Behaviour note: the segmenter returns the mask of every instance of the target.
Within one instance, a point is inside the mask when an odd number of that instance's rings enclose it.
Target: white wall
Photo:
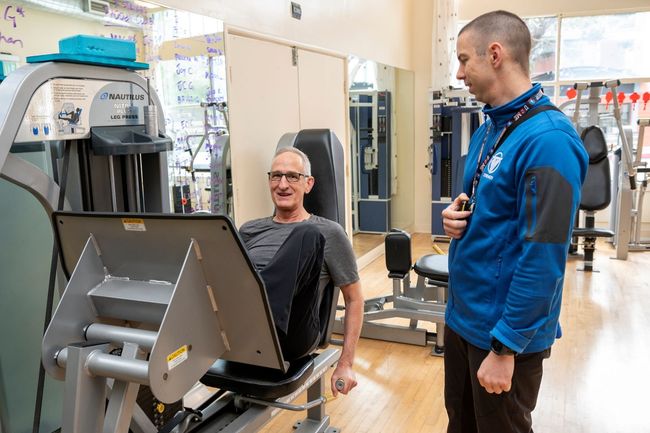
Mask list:
[[[357,56],[410,70],[410,13],[413,0],[298,0],[302,8],[302,20],[297,20],[290,17],[290,0],[195,0],[191,2],[184,0],[159,0],[159,4],[173,8],[185,10],[222,19],[226,24],[285,39]],[[418,7],[423,0],[416,0]]]
[[[142,34],[129,29],[112,26],[108,27],[97,21],[87,20],[74,16],[67,16],[63,14],[42,11],[29,6],[23,6],[24,16],[16,12],[16,4],[3,1],[0,4],[0,8],[3,13],[8,9],[8,15],[15,17],[15,21],[6,19],[0,20],[0,51],[19,56],[23,62],[27,56],[58,53],[58,41],[69,36],[81,34],[127,39],[134,38],[140,42]],[[142,53],[138,53],[138,58],[143,59]]]
[[[573,14],[586,12],[593,13],[607,13],[613,11],[617,11],[646,9],[650,9],[650,2],[647,0],[619,0],[615,1],[607,0],[575,0],[571,1],[561,0],[528,1],[494,0],[487,2],[481,0],[459,0],[459,20],[469,20],[483,13],[488,12],[493,10],[504,9],[523,16],[533,16],[559,14]]]
[[[415,216],[414,232],[431,233],[431,180],[428,170],[424,167],[428,158],[427,149],[430,143],[429,118],[429,90],[431,86],[432,73],[431,69],[432,61],[432,45],[434,6],[432,1],[417,1],[418,8],[414,8],[412,15],[412,27],[413,31],[411,35],[412,63],[415,74],[414,99],[415,157],[413,166],[414,174],[414,192]]]
[[[414,222],[414,195],[413,191],[414,179],[414,107],[413,100],[414,74],[397,68],[396,73],[396,87],[393,99],[396,127],[396,134],[391,151],[396,155],[396,164],[392,167],[393,175],[397,175],[397,188],[392,190],[391,217],[391,226],[412,231]]]

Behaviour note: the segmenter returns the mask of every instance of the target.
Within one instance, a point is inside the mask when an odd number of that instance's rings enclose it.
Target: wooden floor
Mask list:
[[[385,234],[357,233],[353,237],[353,249],[356,257],[358,258],[369,252],[378,246],[383,244],[384,240]]]
[[[561,320],[564,336],[554,344],[551,358],[545,362],[545,372],[537,408],[533,415],[535,433],[629,433],[650,432],[650,253],[631,253],[627,261],[612,260],[613,251],[608,244],[599,244],[596,257],[597,274],[575,271],[580,259],[570,259],[567,266]],[[444,409],[442,358],[430,356],[430,348],[362,339],[358,347],[355,368],[359,385],[347,396],[341,396],[327,403],[327,411],[331,417],[331,424],[345,432],[402,433],[442,433],[446,431],[447,419]],[[386,275],[382,256],[361,271],[361,277],[365,296],[369,297],[389,292],[391,285]],[[293,423],[305,414],[283,411],[264,428],[264,432],[291,432]],[[433,252],[429,235],[414,235],[414,257]]]

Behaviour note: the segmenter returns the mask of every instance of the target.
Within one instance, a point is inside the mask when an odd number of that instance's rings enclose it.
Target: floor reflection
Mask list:
[[[366,254],[378,246],[383,244],[385,235],[383,234],[359,233],[353,235],[353,246],[354,252],[356,257],[359,258]]]

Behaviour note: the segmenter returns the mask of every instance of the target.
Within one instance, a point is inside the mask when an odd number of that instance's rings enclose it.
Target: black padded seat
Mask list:
[[[615,233],[611,230],[607,229],[591,228],[573,228],[573,236],[584,237],[604,237],[608,238],[613,237]]]
[[[439,282],[448,282],[449,273],[448,272],[448,255],[434,254],[430,254],[419,258],[416,262],[413,268],[417,275]]]
[[[199,381],[205,385],[263,399],[276,399],[287,395],[298,389],[310,376],[314,368],[314,357],[311,355],[291,362],[286,375],[279,370],[255,366],[219,359],[213,365]]]

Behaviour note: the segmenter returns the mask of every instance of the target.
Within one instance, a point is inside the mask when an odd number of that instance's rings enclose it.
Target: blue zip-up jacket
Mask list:
[[[548,110],[539,113],[520,124],[501,145],[485,168],[477,188],[475,208],[461,239],[452,241],[449,252],[449,296],[446,314],[446,324],[475,347],[489,350],[492,336],[518,353],[535,353],[550,347],[555,339],[560,337],[559,317],[566,260],[575,213],[579,205],[581,188],[588,166],[588,155],[568,118],[561,112]],[[487,118],[471,139],[464,174],[463,190],[470,195],[480,149],[491,122],[481,158],[482,162],[507,123],[526,101],[539,91],[541,85],[535,84],[531,89],[509,103],[496,107],[486,106],[483,111]],[[549,97],[543,96],[535,105],[551,105]]]

